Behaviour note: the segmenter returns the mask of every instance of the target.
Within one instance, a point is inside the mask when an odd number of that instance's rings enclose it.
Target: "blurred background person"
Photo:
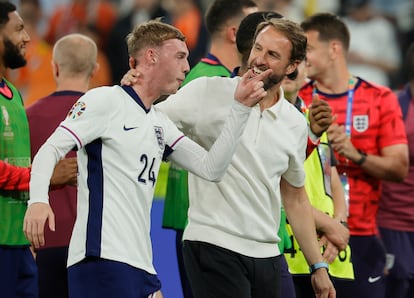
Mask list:
[[[117,18],[117,9],[109,0],[72,0],[67,2],[67,4],[57,6],[49,19],[45,33],[45,39],[52,45],[61,37],[70,33],[79,32],[84,27],[88,25],[94,25],[99,35],[98,48],[105,50],[107,46],[108,36]]]
[[[348,66],[351,73],[364,78],[372,82],[392,88],[396,86],[392,85],[392,80],[399,69],[401,61],[401,51],[396,28],[391,22],[377,13],[371,3],[372,0],[346,0],[345,5],[345,16],[343,19],[347,26],[352,37],[350,41],[350,46],[348,54]]]
[[[137,25],[147,21],[158,17],[162,17],[163,22],[171,24],[171,17],[167,11],[161,6],[160,0],[133,0],[130,8],[125,15],[120,15],[117,19],[110,31],[108,42],[109,46],[107,49],[107,54],[110,66],[112,79],[112,84],[119,84],[123,76],[129,69],[128,61],[129,57],[125,40],[128,33]]]
[[[32,159],[43,144],[56,128],[60,122],[64,120],[71,107],[88,89],[90,80],[98,69],[97,60],[97,45],[93,40],[85,35],[77,34],[71,34],[63,37],[57,41],[53,49],[53,76],[56,83],[55,91],[47,96],[40,99],[26,110],[30,129],[30,139]],[[55,221],[56,227],[55,232],[45,228],[45,246],[36,250],[37,255],[36,260],[39,278],[39,298],[69,298],[68,292],[67,273],[67,260],[69,243],[76,216],[76,187],[66,186],[61,188],[53,190],[49,193],[51,206],[56,216]],[[66,157],[76,157],[75,152],[70,152]]]
[[[178,28],[186,37],[186,43],[189,50],[189,63],[191,68],[206,54],[208,42],[208,35],[204,24],[202,8],[199,0],[162,0],[163,7],[171,14],[172,25]]]
[[[40,22],[44,16],[42,10],[39,0],[20,0],[17,8],[21,17],[25,23],[25,28],[32,40],[26,45],[26,57],[27,63],[25,67],[9,70],[8,76],[14,83],[21,93],[26,107],[30,105],[36,100],[53,91],[55,87],[55,83],[52,74],[51,59],[52,61],[52,47],[43,38],[40,31]]]
[[[381,236],[387,252],[386,298],[410,298],[414,297],[414,199],[413,195],[414,189],[414,82],[414,43],[412,43],[407,51],[404,66],[405,73],[407,77],[407,82],[403,90],[399,91],[398,96],[403,115],[408,142],[409,150],[409,171],[408,175],[403,182],[399,183],[384,181],[382,191],[377,217],[377,220]]]
[[[332,0],[328,1],[324,0],[305,0],[307,1],[299,0],[256,0],[259,10],[272,10],[277,12],[292,20],[297,22],[301,22],[304,18],[313,14],[320,11],[336,13],[340,10],[341,4],[339,0]]]

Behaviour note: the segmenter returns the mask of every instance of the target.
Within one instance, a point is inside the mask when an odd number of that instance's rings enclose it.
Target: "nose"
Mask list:
[[[266,64],[266,52],[264,51],[257,51],[255,57],[255,61],[257,65]]]
[[[23,41],[27,43],[28,42],[30,41],[30,37],[26,30],[23,30]]]
[[[189,63],[187,59],[185,59],[185,63],[183,72],[186,74],[190,71],[190,67]]]

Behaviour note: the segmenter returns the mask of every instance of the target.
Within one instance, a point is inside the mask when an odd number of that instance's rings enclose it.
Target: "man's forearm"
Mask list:
[[[5,190],[10,190],[27,191],[29,190],[30,172],[30,168],[19,167],[12,165],[0,160],[0,189]]]

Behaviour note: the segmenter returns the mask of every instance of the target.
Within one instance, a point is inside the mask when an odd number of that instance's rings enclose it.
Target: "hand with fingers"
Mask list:
[[[314,290],[316,298],[335,298],[336,296],[336,292],[330,279],[327,270],[323,268],[316,270],[315,272],[311,274],[311,280],[312,286]]]
[[[309,106],[309,115],[310,127],[312,131],[316,136],[320,137],[328,128],[334,120],[331,108],[328,103],[324,100],[319,99],[318,94],[314,94],[312,98],[312,102]]]
[[[247,71],[241,78],[239,82],[235,91],[234,98],[239,102],[247,106],[251,107],[255,105],[267,95],[267,93],[264,89],[264,85],[263,80],[269,76],[272,72],[271,68],[259,74],[255,74],[252,70]]]
[[[65,158],[59,161],[56,165],[51,178],[51,183],[50,181],[51,186],[56,186],[69,185],[76,186],[77,184],[78,169],[77,164],[77,157],[72,157],[70,158]]]
[[[331,242],[326,236],[322,235],[319,240],[319,242],[320,246],[324,248],[323,253],[323,257],[326,262],[330,264],[335,260],[338,255],[339,251],[338,247]]]
[[[334,151],[338,152],[339,155],[344,156],[348,158],[355,153],[358,155],[357,151],[351,142],[349,137],[345,134],[345,126],[334,123],[329,127],[327,131],[328,135],[328,138]]]
[[[27,210],[24,219],[23,230],[27,238],[32,244],[34,248],[39,248],[45,244],[44,235],[45,224],[48,220],[48,226],[51,231],[55,231],[55,219],[54,214],[49,204],[41,202],[37,202],[30,205]]]
[[[125,73],[121,80],[120,84],[123,85],[130,86],[134,85],[137,81],[139,76],[139,72],[135,69],[129,69],[127,73]]]

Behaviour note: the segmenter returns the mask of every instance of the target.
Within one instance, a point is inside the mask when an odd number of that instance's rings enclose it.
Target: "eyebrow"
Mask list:
[[[184,51],[179,51],[175,54],[180,55],[186,55],[184,56],[188,55],[188,52]]]

